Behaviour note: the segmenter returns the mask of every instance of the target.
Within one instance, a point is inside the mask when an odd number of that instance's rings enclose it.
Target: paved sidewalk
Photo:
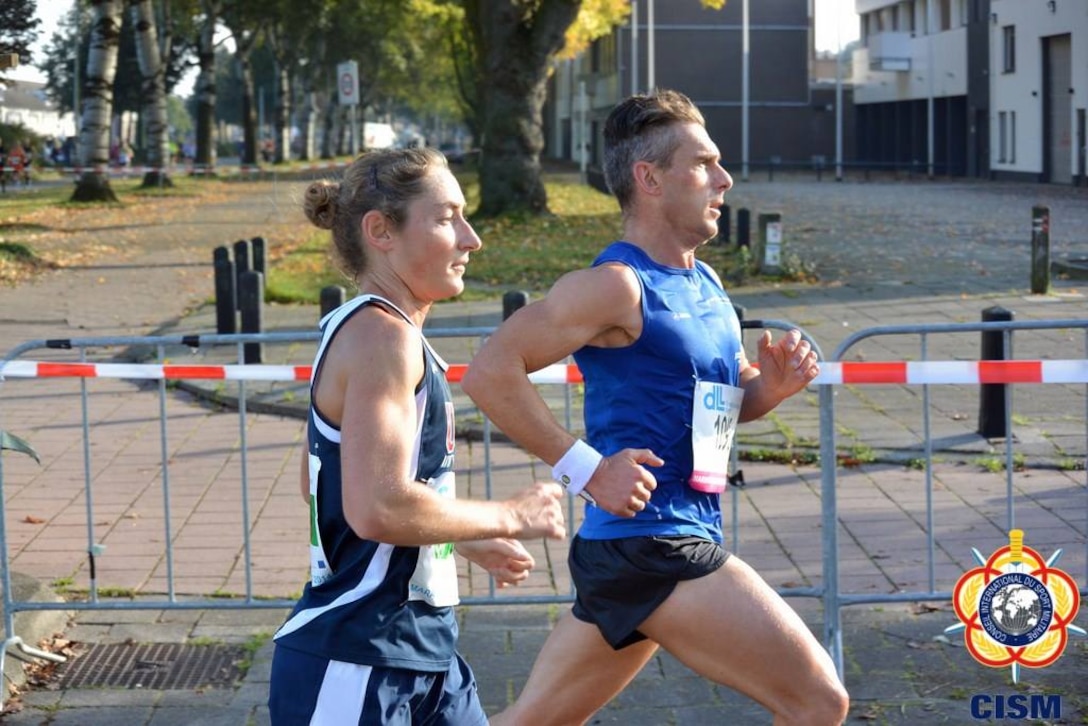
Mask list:
[[[93,542],[105,546],[95,559],[95,586],[108,602],[163,597],[172,574],[177,596],[249,594],[261,606],[298,595],[306,574],[306,520],[296,484],[306,386],[247,384],[247,497],[241,497],[240,423],[230,406],[208,405],[208,397],[230,400],[232,385],[208,384],[170,391],[161,405],[154,384],[106,380],[88,385],[89,454],[94,477]],[[804,327],[828,355],[851,332],[878,325],[977,321],[983,309],[997,304],[1015,312],[1017,320],[1084,319],[1088,308],[1076,281],[1058,281],[1048,297],[1026,294],[1027,274],[1012,274],[1016,234],[996,235],[1009,209],[1050,188],[1030,187],[1015,199],[1007,186],[750,184],[730,195],[734,209],[752,198],[780,205],[798,224],[797,246],[820,256],[827,270],[843,264],[840,284],[735,289],[731,294],[750,319],[785,320]],[[973,563],[971,547],[987,554],[1006,542],[1006,489],[1011,486],[1028,544],[1047,556],[1062,547],[1061,566],[1082,584],[1088,582],[1085,385],[1016,386],[1013,446],[1026,466],[1008,479],[998,466],[1005,442],[978,437],[978,387],[944,386],[932,389],[934,587],[948,590]],[[205,334],[215,329],[210,305],[210,248],[298,221],[287,185],[201,209],[205,228],[193,233],[182,214],[126,250],[126,264],[60,272],[33,285],[0,291],[0,338],[3,342],[92,335]],[[969,724],[972,694],[1060,693],[1063,724],[1088,718],[1088,641],[1073,639],[1059,662],[1010,684],[1007,669],[985,669],[942,630],[957,621],[947,601],[924,606],[890,603],[845,608],[843,632],[852,723]],[[282,620],[284,609],[258,608],[75,611],[62,637],[82,645],[169,644],[256,649],[245,678],[232,688],[34,688],[19,698],[23,710],[5,716],[4,724],[266,724],[269,635]],[[840,582],[844,593],[879,594],[928,589],[924,472],[914,467],[923,439],[920,391],[888,386],[844,386],[836,392],[838,446],[856,460],[839,472]],[[74,380],[41,380],[0,383],[0,424],[33,441],[43,464],[5,454],[3,472],[10,568],[67,591],[85,591],[91,581],[83,477],[80,387]],[[820,441],[816,395],[797,396],[767,420],[746,426],[740,437],[746,486],[729,494],[727,521],[736,513],[737,550],[776,588],[794,589],[821,585],[820,469],[769,454],[812,451]],[[764,710],[661,654],[593,722],[624,724],[769,724]],[[548,630],[565,605],[508,604],[463,607],[461,649],[476,670],[485,704],[493,713],[518,691]],[[458,452],[459,483],[465,496],[499,496],[544,475],[545,468],[515,447],[500,441],[485,451],[469,402],[457,400],[465,426]],[[540,568],[530,581],[500,598],[567,595],[564,544],[532,543]],[[1085,333],[1063,329],[1015,335],[1017,358],[1085,358]],[[500,321],[497,303],[440,305],[429,319],[431,328],[491,327]],[[918,338],[864,341],[845,356],[849,360],[920,360]],[[977,360],[979,334],[926,337],[928,359]],[[312,331],[316,307],[269,306],[264,311],[268,331]],[[266,363],[310,364],[312,344],[267,345]],[[235,352],[228,346],[198,353],[171,346],[171,362],[227,363]],[[968,209],[987,221],[952,234],[925,214],[941,216]],[[476,338],[438,339],[450,362],[468,362]],[[1067,190],[1057,190],[1053,207],[1074,220],[1088,205]],[[789,599],[818,635],[823,625],[819,603],[809,598]],[[464,569],[462,595],[471,599],[489,595],[486,576]],[[169,496],[164,496],[159,406],[165,405]],[[1056,242],[1071,252],[1087,246],[1057,223]],[[916,262],[942,250],[954,256],[925,266]],[[163,556],[167,522],[174,549],[170,562]],[[895,241],[879,253],[865,248],[886,237]],[[250,530],[251,550],[242,546],[243,521]],[[72,353],[50,350],[42,356],[55,359]],[[104,360],[120,351],[94,351]]]

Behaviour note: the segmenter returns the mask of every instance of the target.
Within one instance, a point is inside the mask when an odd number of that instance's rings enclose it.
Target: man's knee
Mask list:
[[[806,688],[803,697],[793,705],[789,712],[778,714],[783,717],[783,723],[810,726],[837,726],[845,721],[849,710],[849,696],[844,687],[836,680],[822,682],[818,687]]]

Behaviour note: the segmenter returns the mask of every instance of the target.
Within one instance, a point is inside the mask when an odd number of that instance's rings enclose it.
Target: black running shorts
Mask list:
[[[725,563],[731,553],[713,541],[691,536],[645,536],[606,540],[584,539],[576,536],[572,543],[568,559],[571,575],[576,588],[576,598],[572,612],[580,620],[597,626],[608,643],[617,650],[645,639],[637,628],[672,592],[678,582],[702,577],[715,571]]]

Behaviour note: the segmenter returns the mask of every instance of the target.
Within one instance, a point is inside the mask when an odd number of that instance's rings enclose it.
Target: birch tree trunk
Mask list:
[[[113,96],[113,81],[116,74],[121,25],[121,0],[91,0],[92,18],[90,45],[84,81],[84,92],[80,136],[81,164],[84,170],[76,185],[71,201],[118,201],[108,180],[109,150]]]
[[[142,183],[142,187],[173,187],[166,166],[169,150],[168,125],[165,86],[165,65],[163,60],[169,52],[169,35],[164,36],[163,41],[167,47],[161,48],[151,0],[128,0],[130,15],[135,29],[137,57],[142,79],[141,93],[147,141],[146,151],[147,167]],[[166,12],[163,17],[168,17],[168,0],[163,0]]]

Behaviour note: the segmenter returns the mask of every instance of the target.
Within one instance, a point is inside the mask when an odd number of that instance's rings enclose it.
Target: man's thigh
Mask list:
[[[679,583],[670,597],[641,625],[640,630],[689,667],[707,678],[740,691],[767,706],[801,697],[805,690],[837,676],[829,656],[800,617],[750,566],[734,555],[720,568],[704,577]]]

